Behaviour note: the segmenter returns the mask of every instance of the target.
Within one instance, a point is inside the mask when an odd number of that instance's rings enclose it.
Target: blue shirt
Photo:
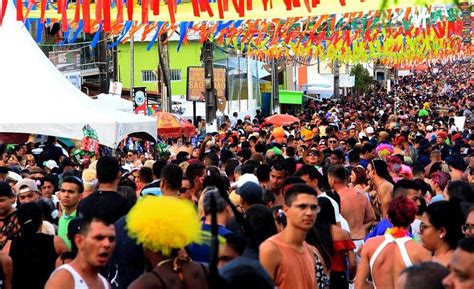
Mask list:
[[[193,261],[197,262],[208,263],[211,251],[211,246],[210,248],[209,244],[204,243],[202,244],[192,244],[188,246],[188,252],[189,256]],[[218,235],[222,237],[232,233],[233,232],[229,230],[222,225],[218,225]],[[202,231],[209,232],[209,237],[210,235],[211,229],[211,225],[209,224],[202,224]]]
[[[441,194],[434,196],[433,198],[432,196],[431,203],[431,204],[439,201],[443,201],[444,200],[444,196]]]

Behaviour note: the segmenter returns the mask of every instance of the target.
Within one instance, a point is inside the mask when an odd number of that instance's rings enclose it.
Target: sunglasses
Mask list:
[[[328,143],[337,143],[337,141],[335,140],[329,140]]]
[[[465,235],[468,231],[474,230],[474,224],[465,224],[461,226],[462,231]]]
[[[179,193],[182,194],[186,193],[187,191],[193,189],[191,188],[187,188],[183,187],[179,189]]]

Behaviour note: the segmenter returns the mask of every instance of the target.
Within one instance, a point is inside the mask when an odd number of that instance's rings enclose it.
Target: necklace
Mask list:
[[[173,258],[168,258],[170,259],[166,259],[158,263],[156,267],[154,268],[157,268],[164,264],[173,260],[175,259]]]

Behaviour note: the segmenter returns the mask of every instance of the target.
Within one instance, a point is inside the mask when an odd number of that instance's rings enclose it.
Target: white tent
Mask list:
[[[98,105],[91,99],[76,88],[60,73],[43,53],[34,41],[23,24],[15,20],[15,13],[12,1],[9,1],[3,24],[0,28],[0,96],[3,106],[0,115],[0,132],[29,133],[47,135],[77,139],[83,139],[82,127],[87,124],[96,130],[100,143],[115,148],[119,142],[129,134],[139,133],[155,139],[157,133],[156,122],[154,118],[126,113],[103,107]]]
[[[122,98],[121,97],[116,95],[106,94],[100,93],[102,94],[97,95],[97,98],[93,101],[104,107],[108,107],[117,110],[124,112],[131,113],[133,113],[133,102]]]

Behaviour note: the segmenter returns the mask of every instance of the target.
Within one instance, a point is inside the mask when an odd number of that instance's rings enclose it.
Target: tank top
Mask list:
[[[276,245],[280,253],[280,263],[277,269],[274,282],[279,289],[315,289],[315,262],[313,258],[313,253],[311,248],[305,241],[303,244],[305,250],[301,251],[283,242],[278,235],[276,235],[266,240]]]
[[[13,269],[12,284],[14,288],[43,289],[46,282],[55,268],[55,263],[58,256],[54,246],[54,236],[38,233],[29,238],[14,238],[12,241],[9,255],[12,259],[13,265]]]
[[[373,268],[374,265],[376,260],[380,254],[387,245],[391,243],[395,243],[399,249],[403,261],[406,267],[409,267],[413,265],[409,257],[406,247],[405,248],[405,243],[411,239],[410,237],[396,238],[395,238],[390,234],[384,234],[385,240],[379,245],[370,259],[369,265],[371,274],[372,274]],[[376,289],[376,286],[374,281],[373,286],[374,284],[374,289]],[[373,276],[372,275],[372,280],[374,280]]]
[[[80,275],[72,266],[68,264],[64,264],[56,269],[56,271],[61,269],[65,269],[66,270],[72,275],[74,282],[74,289],[87,289],[89,288],[86,283]],[[103,286],[104,289],[108,289],[108,283],[106,279],[101,275],[97,274],[102,282]]]

